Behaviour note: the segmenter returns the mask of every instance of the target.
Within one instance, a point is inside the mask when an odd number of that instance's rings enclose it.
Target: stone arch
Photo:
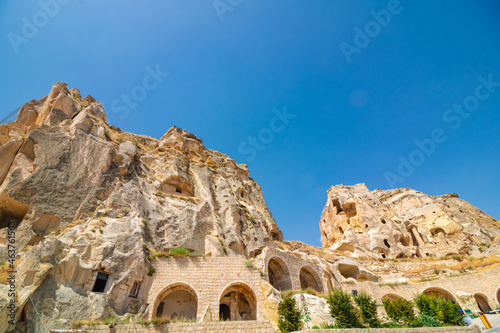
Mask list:
[[[153,317],[168,317],[174,319],[183,317],[190,319],[197,319],[198,296],[195,290],[187,284],[178,282],[171,284],[162,290],[158,295],[155,301],[153,309]]]
[[[306,289],[310,287],[319,292],[324,292],[323,285],[322,285],[320,277],[311,267],[307,266],[303,266],[299,271],[299,275],[300,285],[302,289]]]
[[[421,292],[424,294],[430,296],[438,297],[442,297],[448,300],[450,300],[456,303],[457,301],[453,294],[447,290],[443,288],[437,287],[428,287]]]
[[[233,321],[248,320],[256,320],[257,306],[257,297],[251,288],[243,282],[233,282],[224,288],[224,290],[219,297],[219,316],[220,320],[229,320]]]
[[[474,299],[475,299],[477,304],[478,304],[479,309],[483,312],[487,312],[492,310],[488,302],[488,300],[487,296],[481,293],[475,293],[474,295]]]
[[[274,256],[268,260],[267,267],[268,280],[270,284],[278,290],[282,291],[287,290],[292,290],[291,274],[289,269],[285,262],[281,258]]]
[[[381,299],[383,299],[387,297],[389,300],[393,301],[397,299],[405,299],[404,297],[398,294],[394,293],[388,293],[384,295]]]

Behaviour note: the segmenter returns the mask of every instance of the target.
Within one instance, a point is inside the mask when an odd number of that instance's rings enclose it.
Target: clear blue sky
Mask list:
[[[295,239],[320,246],[319,218],[326,200],[326,189],[336,184],[350,185],[363,182],[370,188],[410,187],[432,195],[454,192],[496,218],[500,218],[500,85],[500,38],[500,3],[496,1],[386,1],[207,0],[191,1],[65,0],[55,8],[53,0],[44,0],[45,9],[36,1],[9,1],[0,2],[0,118],[24,103],[45,96],[54,82],[61,81],[102,102],[108,113],[109,123],[131,132],[160,137],[174,124],[201,137],[207,147],[228,154],[239,163],[248,163],[252,177],[262,186],[266,201],[286,239]],[[158,84],[146,75],[157,67],[170,74]],[[415,140],[429,143],[431,139],[438,141],[426,156]],[[418,165],[412,170],[399,170],[401,158]],[[284,110],[295,117],[285,122],[273,119]],[[121,100],[122,94],[135,95],[128,106]],[[451,108],[466,102],[470,111]],[[256,137],[259,150],[250,146],[256,143],[248,137]],[[493,82],[481,84],[479,77]]]

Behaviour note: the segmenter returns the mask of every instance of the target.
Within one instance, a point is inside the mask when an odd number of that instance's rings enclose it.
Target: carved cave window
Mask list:
[[[96,292],[103,293],[106,287],[107,282],[109,278],[109,274],[107,274],[103,272],[98,272],[97,275],[95,283],[93,287],[92,292]]]

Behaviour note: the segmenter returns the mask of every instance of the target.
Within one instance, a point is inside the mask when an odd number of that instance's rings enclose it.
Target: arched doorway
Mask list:
[[[181,283],[175,283],[164,289],[159,295],[155,303],[155,317],[166,317],[172,319],[196,319],[197,315],[197,310],[198,300],[195,290],[188,285]]]
[[[476,293],[475,295],[474,293],[474,298],[476,301],[480,310],[483,312],[487,312],[492,310],[488,302],[487,298],[484,294]]]
[[[267,268],[269,283],[278,290],[282,291],[287,290],[291,290],[292,288],[291,275],[289,270],[286,264],[283,260],[278,257],[272,257],[268,262]]]
[[[393,301],[397,299],[403,299],[405,298],[397,294],[393,293],[389,293],[385,295],[380,299],[388,298],[391,301]]]
[[[300,270],[299,276],[300,284],[300,285],[302,289],[306,289],[310,287],[319,292],[323,292],[324,290],[319,276],[312,268],[307,266],[303,266]]]
[[[433,296],[437,298],[440,297],[444,298],[451,301],[455,303],[457,302],[456,298],[448,291],[446,289],[437,287],[430,287],[425,289],[422,293],[428,296]]]
[[[497,290],[496,295],[497,301],[500,305],[500,286]]]
[[[241,320],[256,320],[257,300],[255,295],[251,288],[243,283],[233,283],[226,288],[220,297],[219,306],[219,316],[220,320],[240,321]]]

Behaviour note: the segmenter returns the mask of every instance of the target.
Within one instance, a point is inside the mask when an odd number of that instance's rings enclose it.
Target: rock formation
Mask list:
[[[31,296],[40,313],[63,322],[79,318],[101,318],[125,312],[116,296],[148,273],[148,253],[183,247],[195,253],[216,256],[235,255],[254,256],[267,246],[273,246],[273,240],[282,240],[283,236],[266,205],[259,185],[251,178],[246,165],[238,164],[228,156],[204,147],[200,138],[176,127],[171,127],[161,139],[127,133],[107,124],[106,115],[102,105],[89,96],[83,99],[77,89],[68,89],[65,84],[56,83],[47,97],[23,105],[15,122],[0,126],[0,259],[5,263],[7,256],[7,224],[14,221],[16,232],[17,270],[24,285],[20,290],[18,299],[21,310]],[[108,272],[114,276],[106,294],[91,294],[88,298],[84,292],[92,273],[97,270]]]
[[[498,241],[493,241],[500,233],[500,222],[452,193],[433,197],[409,188],[400,188],[386,191],[377,189],[373,191],[368,190],[365,184],[359,184],[352,186],[336,185],[328,189],[328,198],[320,220],[321,240],[323,245],[333,250],[344,251],[354,256],[370,256],[386,258],[394,258],[459,255],[479,255],[487,254],[498,246]]]
[[[265,202],[259,185],[250,177],[247,166],[236,162],[226,155],[204,147],[201,139],[177,127],[170,128],[160,139],[128,133],[109,125],[102,105],[89,96],[82,98],[77,89],[68,89],[65,84],[56,83],[47,97],[22,105],[15,122],[0,125],[0,332],[14,328],[7,325],[11,274],[8,245],[14,246],[16,301],[16,332],[46,332],[50,329],[68,329],[79,319],[103,320],[108,317],[139,320],[158,318],[165,314],[204,321],[216,321],[221,318],[267,320],[276,326],[281,290],[312,290],[316,293],[326,293],[334,288],[376,291],[386,283],[401,284],[417,279],[478,271],[486,277],[496,278],[499,274],[484,271],[498,269],[498,257],[453,265],[454,258],[421,261],[417,258],[400,262],[382,258],[396,258],[457,255],[481,255],[500,248],[500,222],[452,194],[434,197],[409,189],[369,191],[364,184],[331,186],[320,224],[324,248],[318,248],[299,242],[286,242]],[[305,294],[304,301],[311,310],[311,325],[331,321],[326,303],[320,298]],[[183,300],[189,300],[189,313],[173,309]],[[15,244],[9,243],[9,230],[15,230]],[[171,250],[185,254],[183,258],[176,257]],[[447,265],[446,272],[435,265]]]

